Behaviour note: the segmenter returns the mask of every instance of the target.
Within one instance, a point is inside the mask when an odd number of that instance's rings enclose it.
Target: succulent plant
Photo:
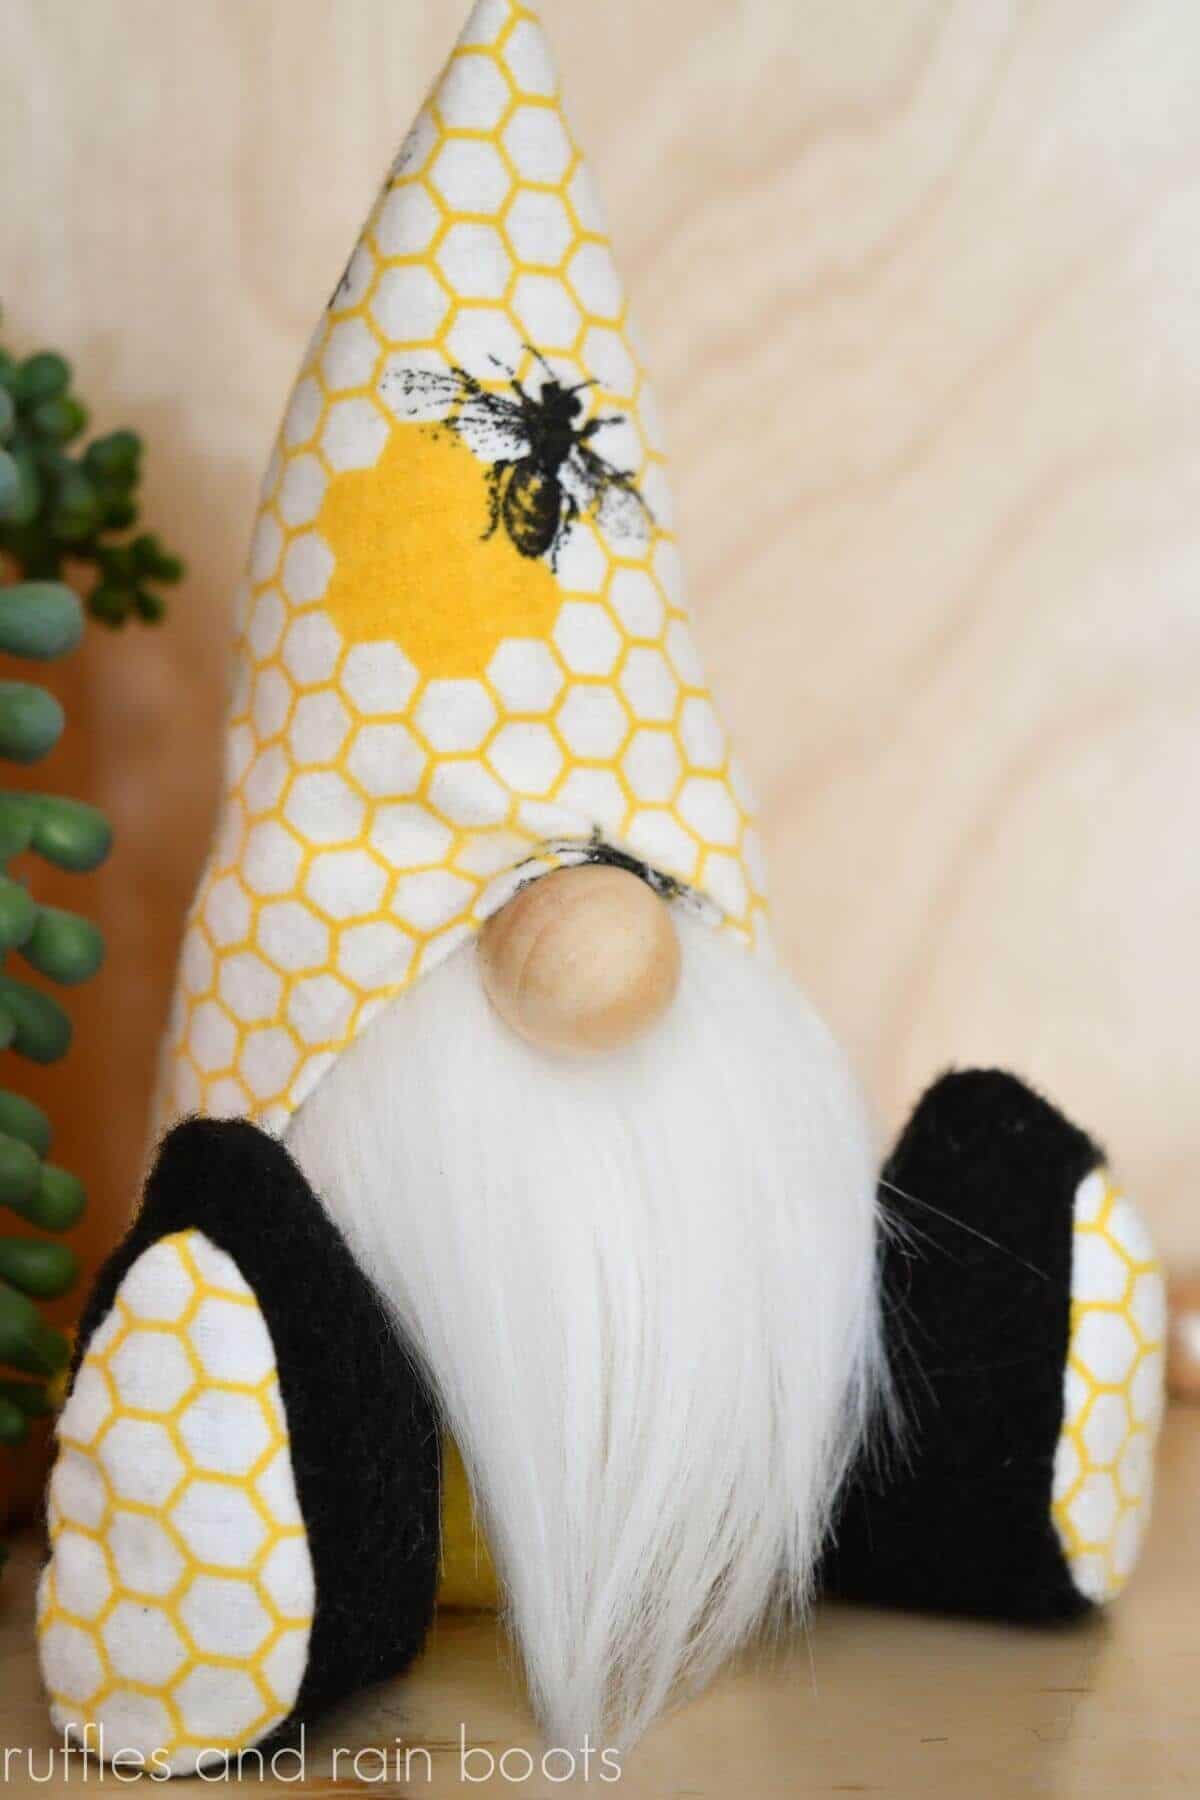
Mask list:
[[[59,355],[46,351],[17,362],[0,349],[0,653],[42,663],[66,655],[81,641],[86,610],[111,626],[133,617],[156,623],[165,609],[157,587],[178,581],[183,567],[152,535],[124,536],[136,522],[141,443],[134,433],[120,430],[94,440],[76,456],[66,449],[85,429],[87,412],[71,391],[71,368]],[[65,1293],[78,1276],[77,1257],[61,1238],[80,1218],[85,1196],[78,1178],[48,1160],[52,1126],[42,1110],[18,1093],[0,1087],[0,1205],[34,1226],[35,1234],[0,1235],[0,1446],[23,1442],[33,1418],[52,1410],[52,1385],[69,1363],[70,1340],[43,1318],[39,1303]],[[57,1061],[69,1047],[72,1023],[62,1005],[44,987],[23,978],[22,967],[58,984],[78,984],[96,972],[104,955],[101,934],[87,918],[39,902],[8,865],[32,853],[64,870],[94,870],[110,852],[111,827],[98,809],[72,798],[4,790],[0,794],[0,1047],[37,1062]],[[21,764],[36,763],[56,745],[66,723],[61,703],[42,687],[22,680],[0,679],[0,758]],[[90,563],[96,572],[85,601],[59,577]]]
[[[100,933],[87,919],[40,903],[6,870],[11,860],[31,850],[64,869],[93,869],[108,852],[111,834],[102,813],[71,799],[9,791],[0,794],[0,954],[7,966],[14,957],[50,980],[68,984],[84,980],[99,967],[103,951]],[[0,1380],[0,1443],[14,1444],[25,1436],[29,1418],[47,1409],[44,1384],[68,1359],[68,1340],[44,1322],[35,1302],[62,1294],[78,1273],[74,1252],[53,1237],[0,1236],[0,1363],[20,1378]],[[83,1209],[83,1191],[78,1179],[47,1161],[52,1130],[43,1112],[17,1093],[0,1088],[0,1203],[47,1233],[59,1234],[74,1225]],[[84,620],[78,598],[61,584],[21,582],[0,590],[0,650],[26,659],[63,655],[77,644]],[[0,1046],[41,1063],[58,1059],[70,1045],[71,1020],[55,998],[4,966],[0,968]],[[20,762],[35,762],[56,743],[64,722],[60,704],[42,688],[22,682],[0,681],[0,756]]]
[[[162,618],[166,605],[158,589],[180,580],[184,565],[151,533],[129,535],[138,518],[136,495],[141,473],[142,442],[134,432],[122,429],[94,439],[79,451],[71,449],[86,429],[89,414],[71,388],[71,366],[57,352],[43,351],[18,361],[0,348],[0,435],[8,453],[0,492],[0,547],[29,580],[57,580],[70,563],[91,565],[95,575],[86,595],[87,611],[108,625],[120,625],[132,616],[153,624]]]

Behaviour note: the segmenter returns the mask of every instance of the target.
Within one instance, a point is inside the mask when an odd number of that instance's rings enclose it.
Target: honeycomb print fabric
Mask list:
[[[1134,1206],[1116,1190],[1106,1170],[1096,1170],[1080,1184],[1075,1205],[1070,1344],[1065,1384],[1064,1422],[1054,1464],[1053,1519],[1076,1586],[1092,1601],[1104,1602],[1118,1594],[1135,1564],[1149,1516],[1155,1443],[1163,1406],[1165,1306],[1164,1282],[1144,1225]]]
[[[184,1111],[247,1115],[278,1129],[377,1009],[476,930],[530,874],[585,856],[598,840],[628,853],[750,945],[763,940],[764,882],[745,789],[704,681],[685,613],[659,426],[589,177],[560,110],[556,79],[536,16],[516,0],[481,0],[399,155],[302,365],[265,483],[242,604],[224,805],[216,844],[190,916],[167,1051],[161,1125]]]
[[[305,1669],[314,1603],[313,1571],[297,1498],[272,1344],[258,1305],[232,1259],[195,1230],[162,1239],[137,1260],[121,1285],[113,1309],[93,1336],[58,1427],[59,1454],[49,1494],[50,1559],[39,1587],[39,1649],[55,1727],[108,1754],[124,1748],[159,1758],[151,1772],[191,1772],[204,1750],[224,1751],[261,1738],[290,1713]]]

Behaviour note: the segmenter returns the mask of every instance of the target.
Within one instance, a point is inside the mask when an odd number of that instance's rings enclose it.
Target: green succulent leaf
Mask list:
[[[66,1367],[70,1359],[70,1346],[66,1335],[45,1323],[33,1301],[13,1287],[0,1280],[0,1364],[29,1375],[47,1377]]]
[[[27,683],[0,681],[0,756],[25,764],[36,762],[48,753],[59,740],[65,721],[62,707],[55,697],[42,689]]]
[[[72,1285],[78,1273],[78,1258],[66,1244],[31,1238],[0,1238],[0,1277],[27,1295],[40,1299],[51,1299],[60,1296]]]
[[[141,441],[137,434],[128,430],[118,430],[94,440],[86,452],[84,460],[90,471],[98,475],[122,480],[131,484],[137,475],[141,453]]]
[[[88,607],[93,616],[102,623],[114,627],[123,624],[128,617],[132,602],[132,595],[128,586],[102,580],[92,591],[88,599]]]
[[[33,1147],[17,1138],[0,1134],[0,1204],[20,1213],[35,1200],[39,1190],[41,1168],[39,1154]]]
[[[0,975],[0,1019],[6,1019],[10,1025],[7,1046],[37,1063],[49,1063],[61,1058],[69,1047],[72,1035],[72,1021],[56,1000],[41,991],[5,975]]]
[[[29,525],[35,519],[43,502],[44,488],[32,450],[26,445],[14,443],[7,453],[12,469],[9,492],[4,505],[4,522],[20,527]]]
[[[32,1147],[15,1139],[0,1137],[0,1204],[39,1228],[57,1234],[70,1230],[78,1221],[84,1209],[85,1197],[83,1186],[75,1176],[52,1164],[41,1162]]]
[[[66,471],[59,483],[56,499],[49,518],[49,528],[54,537],[66,543],[72,543],[86,538],[93,533],[101,520],[102,504],[96,488],[82,470],[71,468]]]
[[[74,872],[89,872],[105,860],[112,846],[112,829],[107,819],[98,809],[86,803],[57,796],[39,796],[29,842],[30,847],[57,867]]]
[[[40,352],[28,357],[17,367],[14,384],[16,397],[27,404],[34,405],[65,393],[71,381],[71,368],[66,359],[54,352]]]
[[[63,584],[51,582],[24,582],[0,589],[0,651],[13,656],[48,661],[68,653],[76,648],[82,636],[84,616],[79,597]]]
[[[109,490],[102,490],[104,509],[104,521],[107,529],[122,530],[134,523],[137,515],[136,507],[133,502],[120,493]]]
[[[0,1393],[0,1444],[11,1447],[21,1444],[28,1434],[28,1417],[15,1402]],[[2,1566],[3,1547],[0,1545],[0,1566]]]
[[[134,592],[133,604],[138,616],[145,622],[155,624],[160,622],[165,615],[166,605],[161,597],[140,586]]]
[[[68,443],[85,429],[87,422],[87,411],[81,404],[69,396],[64,395],[42,401],[33,409],[30,416],[31,426],[39,435],[55,443]]]
[[[3,520],[10,506],[19,493],[20,479],[16,463],[8,452],[0,446],[0,521]],[[0,406],[3,402],[4,390],[0,388]]]
[[[0,953],[23,946],[31,937],[37,921],[38,907],[26,888],[20,883],[0,874]]]
[[[77,1177],[53,1164],[42,1163],[37,1194],[23,1207],[13,1209],[40,1228],[55,1233],[67,1232],[77,1223],[85,1208],[85,1190]]]
[[[0,1089],[0,1135],[18,1140],[33,1150],[40,1159],[48,1154],[52,1140],[52,1127],[45,1113],[37,1105],[20,1095]]]
[[[27,1381],[0,1380],[0,1398],[15,1406],[28,1418],[47,1416],[53,1412],[53,1405],[44,1385]]]
[[[0,864],[5,864],[30,848],[39,817],[39,802],[37,796],[20,792],[0,792]]]
[[[104,954],[103,938],[94,923],[67,911],[43,906],[38,909],[32,931],[20,946],[22,955],[38,972],[63,985],[75,985],[90,978],[101,966]]]

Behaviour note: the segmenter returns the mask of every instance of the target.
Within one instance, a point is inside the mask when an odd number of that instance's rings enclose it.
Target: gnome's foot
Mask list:
[[[1014,1619],[1066,1618],[1116,1594],[1136,1561],[1148,1513],[1163,1380],[1164,1284],[1137,1210],[1114,1187],[1095,1145],[1043,1100],[1007,1073],[976,1071],[944,1077],[925,1094],[884,1172],[880,1199],[886,1218],[884,1331],[905,1422],[900,1442],[859,1474],[848,1496],[826,1572],[830,1587],[856,1599]]]
[[[38,1597],[41,1659],[55,1724],[108,1760],[121,1750],[140,1753],[152,1773],[185,1773],[263,1740],[362,1685],[405,1667],[422,1642],[432,1608],[438,1557],[438,1438],[432,1409],[374,1291],[284,1148],[250,1124],[192,1120],[166,1138],[135,1225],[98,1280],[82,1324],[77,1375],[60,1423],[48,1508],[52,1551]]]

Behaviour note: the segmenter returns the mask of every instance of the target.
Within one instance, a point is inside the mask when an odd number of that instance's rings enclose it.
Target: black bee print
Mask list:
[[[386,397],[409,417],[419,419],[423,412],[457,434],[489,465],[487,539],[502,526],[518,553],[532,560],[547,557],[555,567],[559,548],[573,522],[586,514],[619,538],[644,543],[654,522],[651,510],[638,491],[631,473],[617,467],[592,447],[592,441],[604,428],[623,421],[620,414],[598,414],[583,422],[583,393],[593,382],[564,385],[541,353],[527,346],[543,368],[545,378],[536,394],[500,362],[512,395],[487,390],[477,378],[457,367],[448,371],[400,370],[385,377]]]

